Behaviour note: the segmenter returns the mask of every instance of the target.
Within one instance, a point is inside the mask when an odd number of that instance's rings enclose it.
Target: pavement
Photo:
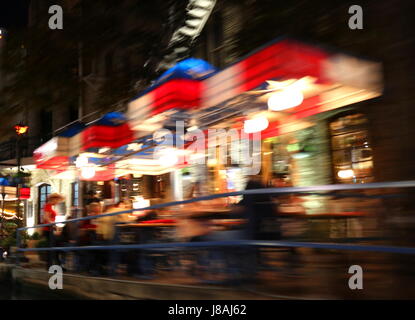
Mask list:
[[[111,279],[118,281],[124,281],[127,287],[136,284],[163,287],[185,286],[187,290],[194,291],[196,299],[250,299],[415,299],[415,257],[408,255],[402,255],[379,253],[328,251],[302,248],[292,252],[273,252],[263,253],[267,258],[267,266],[262,267],[257,276],[257,281],[242,282],[238,281],[231,283],[223,281],[229,278],[220,264],[212,265],[215,269],[196,271],[193,275],[188,272],[191,261],[184,259],[181,266],[171,271],[158,269],[153,279],[145,279],[127,275],[124,267],[120,266],[120,274]],[[363,290],[351,290],[348,284],[351,276],[348,272],[351,265],[358,265],[362,267],[363,273]],[[47,275],[43,262],[31,258],[31,262],[23,265],[27,270],[43,271]],[[77,275],[69,271],[67,275],[80,276],[79,281],[86,281],[86,279],[109,279],[109,277],[93,277],[87,273]],[[177,294],[178,297],[187,299],[187,295]],[[162,298],[166,295],[158,297],[154,292],[152,298]],[[204,298],[203,291],[208,292]],[[228,292],[223,295],[223,289]],[[130,297],[135,297],[133,292]]]

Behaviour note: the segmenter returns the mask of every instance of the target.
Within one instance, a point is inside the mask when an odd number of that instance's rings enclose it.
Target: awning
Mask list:
[[[78,176],[81,180],[88,181],[105,181],[129,174],[142,175],[160,175],[171,171],[179,166],[184,165],[181,153],[176,154],[172,147],[177,145],[177,139],[182,139],[173,134],[164,137],[155,141],[151,135],[137,139],[120,147],[106,150],[99,150],[99,152],[82,152],[79,157],[87,158],[84,164],[78,163],[78,156],[74,156],[69,158],[70,165],[65,168],[62,167],[55,169],[54,178],[59,179],[73,179]],[[161,156],[168,156],[160,159],[160,147],[165,151]],[[185,142],[181,141],[182,145]]]
[[[82,143],[80,148],[82,152],[92,148],[116,148],[126,144],[134,140],[134,132],[131,130],[126,118],[122,113],[116,112],[112,112],[105,115],[97,121],[90,125],[84,130],[81,133],[81,139]]]
[[[267,109],[267,101],[270,94],[300,84],[304,98],[298,105],[278,113],[278,120],[286,126],[274,131],[285,132],[293,129],[286,127],[288,123],[293,123],[305,117],[380,96],[382,91],[382,79],[381,64],[341,53],[329,51],[318,47],[291,40],[283,39],[268,44],[221,71],[207,74],[205,78],[197,82],[186,79],[173,79],[151,88],[129,104],[128,115],[135,130],[153,131],[163,126],[167,120],[188,119],[196,120],[199,127],[208,127],[211,123],[208,118],[222,119],[232,115],[246,114],[254,110]],[[186,109],[186,113],[174,118],[176,109]],[[245,105],[239,102],[245,100]],[[270,120],[276,123],[276,118]]]
[[[236,109],[247,111],[251,109],[266,110],[270,95],[291,88],[295,85],[301,89],[304,99],[294,107],[283,110],[281,122],[287,124],[309,116],[380,96],[382,92],[382,77],[381,64],[341,53],[330,52],[315,46],[308,45],[292,40],[280,40],[272,43],[260,49],[220,72],[204,80],[204,88],[200,115],[201,119],[200,123],[205,123],[204,114],[211,114],[212,109],[222,108],[229,113]],[[245,100],[246,108],[242,108],[241,100]]]
[[[90,124],[82,131],[70,138],[70,145],[69,156],[77,155],[83,152],[93,152],[98,151],[99,148],[116,148],[128,143],[135,139],[134,131],[131,129],[126,117],[121,113],[117,112],[112,112],[104,115],[104,116]]]
[[[2,195],[3,191],[5,195],[5,200],[12,200],[17,199],[17,188],[12,186],[0,186],[0,200],[2,199]]]
[[[46,169],[57,169],[63,167],[67,167],[69,163],[70,145],[70,138],[57,136],[53,138],[38,148],[34,151],[33,156],[37,168]]]
[[[71,158],[85,152],[97,152],[101,148],[117,148],[129,143],[135,139],[134,131],[131,130],[126,118],[123,114],[117,112],[113,112],[105,115],[91,124],[87,126],[79,124],[75,124],[71,126],[66,130],[50,140],[46,143],[35,150],[33,156],[35,160],[37,168],[60,170],[58,171],[66,170],[71,163]]]
[[[201,106],[201,98],[203,94],[203,80],[217,71],[214,67],[204,61],[199,59],[190,58],[180,62],[172,68],[168,70],[150,87],[129,103],[128,116],[130,120],[131,127],[135,130],[140,131],[145,135],[160,128],[161,124],[172,118],[172,114],[177,112],[194,109]]]

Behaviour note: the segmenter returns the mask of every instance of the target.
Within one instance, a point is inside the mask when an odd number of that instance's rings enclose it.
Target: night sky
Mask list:
[[[27,22],[27,10],[30,0],[2,0],[0,10],[0,26],[7,29],[12,28],[17,28],[24,27]]]

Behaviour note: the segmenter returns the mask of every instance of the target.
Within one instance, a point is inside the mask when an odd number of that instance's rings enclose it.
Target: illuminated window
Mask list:
[[[332,151],[332,157],[336,182],[347,183],[358,183],[369,182],[373,180],[373,163],[372,152],[367,127],[367,120],[362,113],[355,113],[339,117],[330,123],[330,127]]]
[[[72,195],[71,203],[73,207],[78,207],[79,205],[79,186],[78,182],[73,182],[71,186],[72,191],[71,195]]]

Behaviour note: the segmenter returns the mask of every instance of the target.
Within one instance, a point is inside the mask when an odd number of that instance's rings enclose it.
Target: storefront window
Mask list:
[[[79,186],[78,182],[73,182],[72,185],[72,206],[77,207],[79,206]]]
[[[121,200],[129,199],[129,194],[130,188],[129,184],[130,180],[122,178],[118,180],[118,183],[120,199]]]
[[[51,185],[47,184],[43,184],[38,187],[38,221],[41,221],[41,218],[42,210],[47,201],[47,198],[48,196],[51,192]]]
[[[367,127],[367,120],[361,112],[340,117],[330,123],[330,127],[332,150],[332,155],[335,178],[339,183],[361,183],[373,181],[373,167],[372,150],[370,144]]]
[[[272,142],[272,172],[276,175],[284,176],[288,176],[290,172],[290,157],[286,145],[282,143],[281,139],[275,138]]]

